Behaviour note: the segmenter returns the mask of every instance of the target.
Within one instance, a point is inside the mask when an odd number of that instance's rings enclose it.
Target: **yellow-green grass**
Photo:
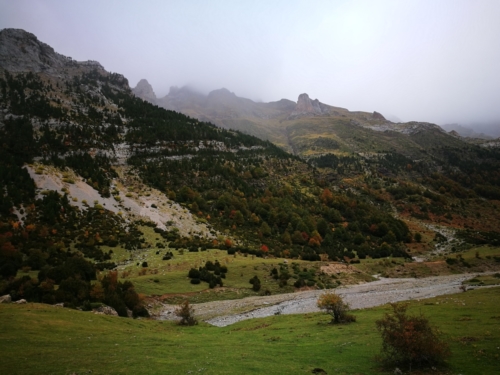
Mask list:
[[[127,265],[119,267],[119,276],[133,282],[137,292],[149,295],[157,295],[200,292],[208,290],[208,284],[204,282],[197,285],[191,284],[187,276],[190,269],[202,266],[208,261],[217,262],[228,267],[226,278],[222,280],[225,288],[224,292],[206,293],[196,296],[190,297],[190,300],[198,302],[216,299],[238,298],[263,293],[267,290],[273,294],[278,293],[291,292],[295,289],[291,285],[296,279],[289,279],[289,286],[280,289],[277,281],[270,276],[271,270],[275,267],[279,269],[279,265],[288,262],[289,273],[293,276],[292,263],[297,263],[301,270],[314,268],[317,272],[317,280],[319,280],[319,267],[325,263],[296,260],[287,260],[280,258],[265,259],[249,255],[229,255],[227,251],[214,249],[197,252],[182,251],[171,249],[160,249],[152,248],[144,250],[136,251],[131,253],[135,260]],[[257,275],[261,282],[261,289],[258,293],[251,291],[251,285],[248,280]],[[171,251],[175,255],[172,259],[163,261],[162,257],[167,251]],[[148,268],[142,267],[142,261],[147,261]],[[160,253],[156,254],[159,249]]]
[[[464,252],[459,253],[464,259],[469,260],[478,259],[477,256],[479,256],[479,259],[488,259],[492,257],[500,257],[500,247],[490,246],[480,246],[478,247],[474,247]],[[449,255],[453,258],[453,253]]]
[[[473,286],[487,286],[500,285],[500,273],[497,273],[493,275],[480,275],[465,281],[463,284]]]
[[[226,278],[222,280],[225,288],[224,292],[206,293],[190,297],[191,301],[198,302],[216,299],[238,298],[260,294],[252,291],[249,281],[253,276],[258,276],[261,282],[261,294],[267,290],[272,293],[291,292],[295,289],[291,286],[280,288],[277,281],[271,278],[270,271],[287,261],[290,274],[295,275],[292,271],[292,263],[297,263],[301,270],[315,268],[319,275],[319,267],[324,263],[295,260],[287,260],[279,258],[266,259],[244,254],[229,255],[226,250],[210,249],[206,251],[192,252],[167,248],[163,249],[152,246],[151,248],[129,251],[118,248],[113,250],[113,260],[117,262],[129,259],[134,259],[127,264],[119,267],[119,275],[133,282],[137,292],[149,295],[157,295],[200,292],[208,290],[208,284],[204,282],[197,285],[191,284],[187,274],[191,268],[197,268],[204,265],[208,261],[217,262],[228,267]],[[143,231],[146,243],[154,244],[158,242],[165,243],[159,234],[155,233],[152,228],[144,226],[139,228]],[[169,260],[163,260],[163,255],[167,252],[172,252],[175,256]],[[145,260],[149,264],[147,268],[141,266]],[[293,284],[294,279],[290,279],[289,284]]]
[[[368,258],[360,260],[360,263],[353,264],[354,267],[366,273],[371,275],[380,274],[384,274],[388,269],[393,267],[398,266],[405,264],[405,258],[396,257],[390,258],[374,259]]]
[[[330,317],[322,313],[304,315],[280,316],[245,321],[221,329],[202,323],[193,327],[180,327],[168,321],[138,320],[106,316],[38,304],[16,305],[0,305],[0,348],[2,355],[0,370],[6,374],[139,374],[310,374],[314,368],[320,368],[330,374],[391,374],[395,369],[384,370],[373,358],[381,349],[381,341],[375,327],[375,321],[388,311],[388,306],[356,311],[357,323],[336,326],[328,324]],[[411,302],[410,313],[422,313],[442,331],[451,348],[452,356],[444,373],[455,374],[493,374],[498,371],[500,348],[500,314],[497,303],[500,297],[500,288],[491,288]]]

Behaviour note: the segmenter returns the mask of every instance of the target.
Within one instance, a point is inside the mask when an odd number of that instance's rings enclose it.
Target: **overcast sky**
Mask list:
[[[167,95],[170,86],[192,85],[205,92],[224,87],[238,95],[258,101],[274,101],[284,98],[296,101],[299,94],[305,92],[324,103],[353,110],[376,111],[397,117],[404,121],[416,120],[443,124],[453,122],[464,123],[486,121],[500,121],[500,0],[431,0],[303,1],[199,0],[158,1],[92,0],[79,1],[33,0],[0,0],[0,28],[21,28],[33,33],[60,53],[78,60],[98,60],[107,70],[124,74],[133,88],[142,77],[150,81],[158,97]]]

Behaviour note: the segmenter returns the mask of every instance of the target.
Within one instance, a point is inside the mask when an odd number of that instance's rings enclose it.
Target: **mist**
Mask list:
[[[458,123],[473,126],[488,124],[495,130],[500,122],[500,73],[500,2],[495,0],[387,1],[262,1],[246,2],[224,1],[100,1],[70,2],[39,0],[0,0],[0,28],[21,28],[32,33],[60,53],[78,60],[98,60],[107,70],[124,74],[133,88],[142,77],[149,81],[158,97],[166,95],[171,87],[189,85],[204,93],[224,87],[241,97],[267,102],[286,98],[295,101],[300,93],[304,92],[326,104],[362,111],[376,111],[402,121],[425,121],[440,124]]]

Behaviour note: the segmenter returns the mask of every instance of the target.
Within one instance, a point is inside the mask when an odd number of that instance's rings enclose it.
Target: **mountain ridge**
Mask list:
[[[274,143],[286,150],[307,158],[312,155],[327,152],[338,152],[334,149],[319,149],[314,145],[315,138],[333,137],[334,142],[344,142],[346,149],[353,146],[350,141],[346,142],[344,133],[338,131],[339,126],[343,126],[348,123],[354,133],[359,132],[361,127],[378,133],[393,132],[411,136],[420,132],[432,131],[442,138],[446,138],[446,132],[440,127],[434,124],[415,121],[404,123],[394,123],[388,120],[378,112],[350,111],[344,108],[324,104],[317,99],[311,100],[307,93],[300,94],[296,102],[287,99],[283,99],[277,102],[263,103],[256,103],[249,99],[239,97],[226,89],[214,90],[205,96],[186,87],[172,91],[161,99],[154,98],[149,101],[164,108],[177,111],[204,121],[209,121],[227,129],[235,129]],[[408,156],[415,157],[416,151],[420,146],[414,144],[408,151]],[[316,134],[311,129],[315,127],[322,130]],[[369,148],[362,148],[361,152],[370,152]],[[452,142],[453,137],[449,136],[447,142]],[[143,95],[143,100],[149,100]]]

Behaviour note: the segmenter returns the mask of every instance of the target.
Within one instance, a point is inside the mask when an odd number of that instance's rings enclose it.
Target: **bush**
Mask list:
[[[297,279],[294,284],[294,287],[298,288],[302,288],[302,287],[306,286],[306,281],[302,278],[301,277]]]
[[[341,297],[334,293],[326,293],[321,295],[317,302],[317,307],[325,311],[332,316],[332,324],[344,323],[348,323],[356,321],[356,317],[347,313],[349,310],[349,305],[343,301]]]
[[[150,317],[150,315],[147,309],[142,305],[137,305],[133,307],[132,313],[134,318],[141,317]]]
[[[449,348],[447,344],[439,338],[439,331],[435,328],[431,326],[427,318],[422,315],[414,316],[409,316],[406,312],[408,304],[391,304],[393,310],[392,313],[386,313],[383,319],[376,321],[376,326],[382,337],[382,360],[389,365],[408,365],[410,370],[414,367],[428,366],[442,363],[450,354]]]
[[[192,326],[198,324],[197,320],[194,316],[194,309],[190,306],[189,301],[185,300],[184,302],[179,305],[178,309],[175,310],[174,314],[182,319],[179,321],[179,325],[185,325]]]
[[[252,284],[252,289],[257,292],[259,291],[261,287],[261,283],[259,278],[256,276],[253,277],[253,278],[249,280],[250,284]]]
[[[421,234],[417,232],[416,234],[415,232],[414,238],[416,242],[420,243],[422,239],[422,235]]]
[[[188,277],[194,279],[199,279],[201,275],[200,271],[198,269],[192,268],[191,268],[188,274]]]

